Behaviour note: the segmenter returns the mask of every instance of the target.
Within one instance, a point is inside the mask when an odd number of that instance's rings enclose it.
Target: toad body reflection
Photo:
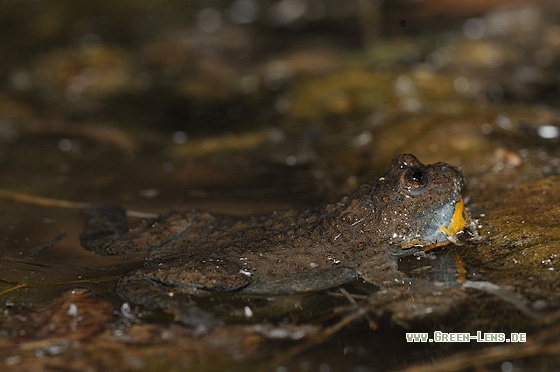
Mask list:
[[[153,220],[145,220],[127,224],[124,210],[117,207],[88,209],[89,218],[81,237],[81,243],[87,250],[106,255],[148,253],[143,267],[121,278],[118,287],[119,293],[125,300],[159,309],[178,311],[176,304],[182,294],[199,294],[215,291],[232,291],[261,294],[279,294],[326,289],[361,277],[365,281],[379,285],[402,282],[403,274],[397,270],[397,257],[449,243],[468,223],[469,217],[464,208],[461,191],[465,181],[460,169],[444,163],[425,165],[412,155],[404,154],[393,159],[386,174],[363,185],[337,202],[315,209],[291,210],[264,216],[240,219],[199,211],[171,212]]]

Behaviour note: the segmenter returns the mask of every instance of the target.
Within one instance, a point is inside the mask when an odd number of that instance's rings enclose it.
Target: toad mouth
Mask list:
[[[450,222],[448,226],[442,225],[439,230],[447,236],[447,241],[442,242],[429,245],[421,248],[425,251],[428,251],[434,248],[452,243],[459,245],[461,245],[457,238],[457,234],[461,232],[470,222],[470,216],[465,208],[463,199],[461,196],[459,200],[456,204],[453,215]]]

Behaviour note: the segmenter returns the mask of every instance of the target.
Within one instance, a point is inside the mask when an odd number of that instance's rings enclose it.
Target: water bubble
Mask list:
[[[480,39],[485,36],[486,32],[486,27],[485,22],[478,18],[471,18],[467,19],[463,25],[463,33],[465,37],[472,40],[476,40]]]
[[[182,131],[177,131],[172,134],[172,139],[173,143],[178,144],[182,144],[186,142],[188,138],[188,136],[186,132]]]
[[[69,139],[65,138],[59,140],[58,145],[59,149],[64,152],[68,152],[72,150],[74,146],[73,145],[73,141]]]
[[[17,355],[13,355],[15,356],[10,356],[5,359],[5,362],[6,366],[12,366],[17,364],[21,362],[21,356]]]
[[[208,8],[201,10],[197,16],[197,21],[198,29],[202,31],[207,33],[211,33],[215,32],[221,28],[222,24],[222,17],[219,11],[213,8]]]
[[[268,13],[270,22],[277,25],[285,25],[291,23],[295,21],[305,14],[306,8],[306,2],[303,0],[282,0],[269,7]]]
[[[493,129],[492,125],[488,123],[484,123],[481,128],[483,134],[488,135],[492,133]]]
[[[511,121],[509,117],[504,114],[499,114],[496,119],[496,123],[503,129],[505,130],[509,130],[512,129],[513,126]]]
[[[231,17],[234,22],[238,24],[246,24],[254,22],[258,16],[258,3],[253,0],[236,0],[231,4],[230,11]]]
[[[500,367],[502,372],[511,372],[513,369],[513,365],[512,363],[508,361],[503,361]]]
[[[351,142],[352,146],[357,147],[359,147],[364,146],[368,144],[373,140],[373,136],[371,132],[369,131],[365,131],[353,138]]]
[[[560,135],[560,130],[557,126],[549,125],[541,125],[537,130],[538,135],[542,138],[547,139],[554,139],[559,137]]]
[[[455,79],[453,83],[454,88],[457,92],[464,93],[468,91],[469,87],[469,82],[468,78],[464,77],[459,77]]]
[[[533,66],[520,66],[514,70],[513,76],[515,80],[525,84],[530,83],[534,83],[538,81],[538,70]]]
[[[291,166],[295,166],[297,163],[297,159],[294,155],[290,155],[286,157],[285,161],[286,165]]]
[[[411,78],[409,76],[403,75],[399,75],[395,83],[395,86],[396,90],[402,93],[409,93],[413,87],[413,83]]]

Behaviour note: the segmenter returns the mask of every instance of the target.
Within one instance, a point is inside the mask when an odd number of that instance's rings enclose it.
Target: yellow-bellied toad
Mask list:
[[[146,220],[127,225],[124,210],[115,207],[90,209],[88,222],[81,236],[81,243],[87,249],[99,254],[127,254],[147,252],[148,256],[143,267],[120,279],[118,293],[126,300],[151,307],[180,312],[188,306],[179,304],[178,295],[215,291],[238,291],[246,293],[277,294],[325,289],[360,277],[369,282],[381,285],[388,282],[394,284],[403,281],[403,274],[397,270],[397,257],[449,243],[456,233],[464,228],[469,218],[463,206],[461,195],[464,179],[461,169],[442,163],[423,165],[413,155],[405,154],[394,158],[386,174],[364,185],[338,202],[315,209],[279,212],[268,216],[238,219],[198,211],[172,212],[153,220]]]

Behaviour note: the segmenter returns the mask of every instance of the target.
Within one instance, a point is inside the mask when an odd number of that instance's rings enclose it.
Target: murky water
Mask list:
[[[3,54],[0,64],[0,164],[2,197],[0,219],[1,363],[14,370],[80,370],[87,366],[93,370],[229,370],[320,371],[434,370],[548,370],[558,363],[559,270],[560,111],[558,106],[560,54],[560,10],[554,2],[471,5],[463,10],[438,8],[432,3],[372,6],[358,0],[344,5],[318,1],[218,1],[183,4],[151,1],[115,4],[101,1],[77,7],[72,1],[0,2]],[[401,261],[401,268],[412,276],[426,277],[425,266],[438,267],[456,274],[455,261],[463,263],[466,280],[480,284],[460,287],[439,311],[417,317],[410,301],[399,311],[379,297],[367,297],[374,289],[361,283],[326,292],[270,298],[218,294],[200,301],[229,323],[200,336],[172,321],[169,316],[124,304],[114,291],[117,278],[142,264],[143,257],[102,257],[83,250],[78,240],[85,220],[77,205],[60,202],[108,203],[151,214],[192,207],[241,216],[312,206],[334,200],[384,172],[392,156],[406,151],[427,163],[442,161],[461,167],[468,181],[464,195],[482,240],[440,249],[418,263]],[[527,342],[406,343],[406,332],[527,333]],[[409,296],[422,306],[438,295],[421,288]],[[342,294],[344,290],[354,295],[355,304]]]

